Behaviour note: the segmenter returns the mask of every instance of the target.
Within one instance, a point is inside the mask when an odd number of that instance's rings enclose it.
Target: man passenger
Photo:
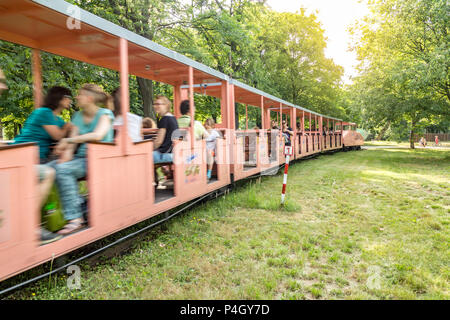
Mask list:
[[[190,127],[191,123],[191,119],[189,113],[190,109],[189,100],[185,100],[181,102],[180,107],[180,111],[182,115],[178,120],[177,119],[179,128],[186,128]],[[195,139],[198,140],[208,137],[208,133],[202,124],[198,121],[194,121],[194,131]]]

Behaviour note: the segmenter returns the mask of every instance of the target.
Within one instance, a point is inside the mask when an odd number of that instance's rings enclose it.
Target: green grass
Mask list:
[[[282,175],[263,177],[261,183],[254,181],[238,188],[225,197],[207,203],[165,224],[134,243],[131,250],[95,265],[81,263],[81,289],[70,291],[66,285],[67,275],[63,273],[51,279],[45,279],[13,294],[8,298],[37,299],[449,299],[449,274],[450,152],[443,150],[378,149],[327,155],[293,164],[289,168],[286,207],[279,209]]]
[[[373,140],[375,141],[365,141],[364,144],[366,146],[398,146],[405,147],[409,148],[410,145],[409,142],[400,142],[400,143],[392,141],[377,141]],[[444,147],[449,148],[450,146],[450,141],[441,141],[441,147]],[[428,141],[427,146],[428,147],[434,147],[434,140],[432,141]],[[415,146],[416,147],[420,147],[419,143],[417,142],[416,141]]]

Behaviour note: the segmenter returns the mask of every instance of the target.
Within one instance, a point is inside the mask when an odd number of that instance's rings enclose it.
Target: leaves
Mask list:
[[[449,122],[450,83],[449,79],[450,53],[448,46],[448,24],[447,20],[448,8],[445,0],[385,0],[387,1],[375,0],[371,2],[372,14],[353,27],[352,31],[356,38],[355,50],[361,62],[359,67],[361,74],[349,90],[351,110],[359,109],[366,128],[373,130],[380,129],[388,123],[395,132],[402,127],[411,133],[433,124],[440,118],[440,130],[448,130]]]
[[[332,116],[344,116],[345,109],[338,106],[342,93],[341,84],[342,68],[323,55],[326,43],[322,28],[315,15],[306,15],[303,9],[296,13],[277,13],[268,8],[263,1],[247,0],[194,0],[190,1],[162,0],[107,0],[103,1],[71,0],[71,3],[182,54],[231,76],[245,83],[298,105]],[[4,69],[10,86],[9,92],[0,99],[0,118],[4,126],[14,128],[8,131],[10,137],[17,133],[17,125],[22,124],[32,110],[32,96],[30,54],[29,49],[0,41],[1,58],[0,67]],[[48,54],[42,54],[44,92],[53,85],[62,85],[73,89],[73,94],[83,83],[93,82],[101,85],[109,93],[119,85],[117,72]],[[142,115],[153,115],[152,96],[162,93],[170,97],[174,94],[170,86],[152,81],[144,81],[130,75],[130,104],[132,112]],[[217,120],[220,116],[220,105],[217,99],[203,95],[196,95],[196,119],[201,120],[211,117]],[[260,111],[255,108],[249,108],[250,125],[257,125],[260,120]],[[237,106],[241,117],[245,110],[244,106]]]

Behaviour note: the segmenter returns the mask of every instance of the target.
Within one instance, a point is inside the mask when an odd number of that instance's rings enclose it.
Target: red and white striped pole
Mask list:
[[[285,199],[285,194],[287,181],[287,177],[289,164],[290,157],[292,154],[292,146],[285,146],[285,168],[284,172],[283,183],[281,199],[281,205],[284,205]]]

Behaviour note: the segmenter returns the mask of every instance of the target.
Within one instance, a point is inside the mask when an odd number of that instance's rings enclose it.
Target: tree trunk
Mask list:
[[[238,105],[239,104],[235,103],[235,130],[239,130],[239,114]]]
[[[143,109],[144,117],[149,117],[155,120],[156,120],[156,114],[153,107],[153,84],[152,80],[136,77],[138,83],[139,91],[140,94],[143,102]]]
[[[415,149],[414,142],[414,129],[415,123],[413,119],[411,122],[410,139],[410,147],[411,149]]]
[[[381,140],[383,137],[385,133],[389,127],[390,126],[390,122],[388,121],[384,126],[378,135],[375,139],[376,140]]]

